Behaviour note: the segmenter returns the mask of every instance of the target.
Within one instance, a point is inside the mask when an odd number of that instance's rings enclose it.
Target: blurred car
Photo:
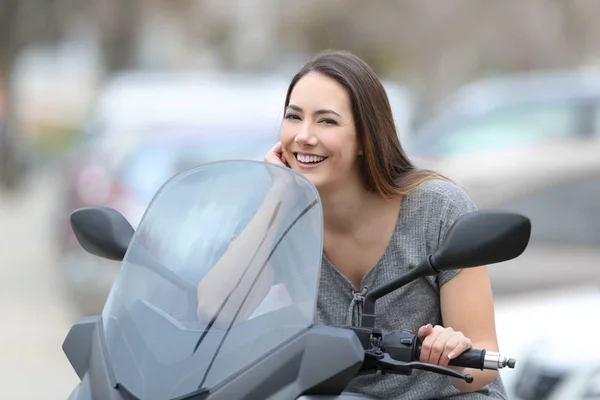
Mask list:
[[[575,375],[573,371],[591,369],[600,360],[600,349],[591,345],[590,341],[576,336],[577,332],[595,332],[600,326],[600,227],[600,75],[587,73],[551,73],[508,77],[482,81],[467,87],[439,116],[423,126],[412,138],[407,150],[416,165],[439,172],[464,188],[480,209],[506,209],[524,214],[532,220],[532,234],[529,247],[520,257],[488,270],[496,300],[496,326],[502,351],[518,358],[517,369],[502,372],[512,398],[524,400],[544,400]],[[573,292],[544,296],[548,291],[574,288]]]
[[[532,145],[551,139],[587,137],[600,133],[600,116],[598,112],[600,101],[600,72],[574,70],[569,71],[534,72],[525,74],[516,74],[478,80],[466,85],[442,104],[440,113],[434,115],[414,130],[406,140],[405,145],[408,155],[432,158],[502,150]]]
[[[594,341],[578,336],[578,332],[596,332],[600,325],[600,136],[584,138],[558,139],[502,150],[472,153],[433,159],[415,159],[416,164],[439,172],[463,187],[480,209],[503,209],[522,213],[532,220],[532,232],[530,244],[521,256],[488,270],[494,294],[498,302],[515,299],[511,306],[497,304],[497,322],[498,339],[503,352],[518,357],[517,369],[503,372],[514,399],[529,400],[546,400],[554,389],[576,371],[598,364],[600,360],[600,349]],[[572,294],[557,294],[555,299],[532,300],[528,297],[550,290],[562,290],[583,285],[591,285],[584,290],[579,288]]]
[[[517,400],[582,399],[586,398],[583,394],[597,377],[592,373],[600,367],[600,342],[593,339],[594,333],[600,329],[600,283],[596,281],[582,284],[569,285],[547,291],[520,294],[498,299],[495,303],[497,335],[502,352],[516,358],[517,362],[515,369],[501,372],[510,398]],[[565,265],[564,269],[569,270],[571,266]]]
[[[118,269],[118,264],[94,258],[81,250],[70,227],[69,214],[77,208],[94,205],[108,205],[121,211],[135,227],[154,193],[171,175],[200,164],[221,159],[249,159],[262,160],[267,151],[276,143],[284,111],[283,106],[289,80],[280,76],[231,73],[162,74],[133,72],[121,74],[109,81],[102,89],[80,140],[63,158],[63,197],[56,215],[56,241],[66,288],[83,315],[99,314]],[[412,111],[408,93],[404,87],[392,82],[386,82],[385,86],[398,126],[408,126]]]
[[[422,126],[409,140],[407,151],[416,165],[437,171],[464,187],[480,208],[501,208],[514,210],[528,215],[533,221],[532,243],[524,255],[500,268],[491,269],[494,287],[499,293],[538,289],[563,283],[583,281],[600,277],[597,259],[600,246],[600,73],[578,71],[519,74],[485,79],[467,85],[446,103],[444,111]],[[565,274],[562,267],[569,264],[578,274]]]
[[[522,213],[532,220],[532,234],[529,246],[521,256],[489,271],[495,293],[501,295],[545,289],[559,286],[593,281],[600,283],[600,135],[595,138],[555,140],[509,150],[469,154],[441,159],[414,159],[417,165],[434,170],[444,175],[465,189],[480,209],[504,209]]]
[[[122,153],[119,157],[111,156],[109,162],[104,158],[97,155],[81,174],[77,185],[79,206],[103,205],[117,209],[136,227],[153,197],[160,187],[171,177],[187,170],[209,162],[225,159],[261,159],[273,143],[273,137],[267,134],[268,130],[254,132],[246,130],[222,130],[219,135],[214,135],[212,131],[206,132],[199,131],[190,126],[187,130],[181,127],[166,128],[162,127],[146,133],[142,139],[126,153]],[[69,293],[82,315],[94,315],[100,313],[118,270],[120,263],[102,259],[88,254],[81,248],[68,224],[65,224],[63,256],[61,262]],[[112,165],[110,170],[106,169],[105,163]]]
[[[99,92],[97,99],[79,140],[65,155],[62,164],[64,184],[61,218],[63,219],[79,205],[77,199],[77,183],[89,163],[89,159],[101,154],[110,155],[103,160],[103,168],[110,169],[113,160],[120,158],[119,154],[126,153],[153,127],[195,126],[202,131],[205,137],[207,132],[218,136],[221,130],[254,126],[253,130],[262,129],[275,140],[278,121],[282,112],[280,102],[285,93],[286,82],[281,78],[225,74],[184,74],[130,72],[119,74],[108,80]]]
[[[578,400],[583,400],[600,399],[600,361],[593,366],[577,368],[570,376],[558,385],[549,398],[549,400],[569,400],[573,399]]]
[[[286,88],[284,80],[245,76],[201,74],[158,74],[132,73],[117,76],[102,89],[80,141],[65,156],[62,167],[63,186],[62,197],[55,218],[57,253],[67,292],[82,315],[99,314],[118,269],[118,264],[98,259],[82,251],[71,230],[69,216],[76,208],[98,205],[112,206],[122,212],[135,227],[154,193],[172,175],[199,164],[224,158],[261,159],[277,139],[279,121],[283,112],[281,104]],[[158,142],[162,138],[169,141]]]

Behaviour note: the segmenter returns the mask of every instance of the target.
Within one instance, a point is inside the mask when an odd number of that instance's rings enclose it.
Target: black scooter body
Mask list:
[[[356,374],[364,361],[364,348],[353,331],[341,328],[314,325],[283,346],[256,363],[249,369],[207,393],[203,393],[187,399],[210,400],[263,399],[341,400],[376,399],[360,394],[342,392]],[[74,369],[82,381],[72,393],[68,400],[131,400],[136,398],[116,388],[107,363],[103,340],[101,316],[83,317],[71,329],[63,345],[63,349]],[[88,351],[82,352],[85,347]]]

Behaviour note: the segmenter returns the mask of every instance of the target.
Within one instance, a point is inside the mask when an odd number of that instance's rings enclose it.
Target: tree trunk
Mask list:
[[[105,3],[101,6],[103,19],[101,23],[102,47],[104,58],[105,73],[109,74],[113,72],[130,68],[136,65],[137,36],[139,27],[140,3],[136,0],[115,0]]]

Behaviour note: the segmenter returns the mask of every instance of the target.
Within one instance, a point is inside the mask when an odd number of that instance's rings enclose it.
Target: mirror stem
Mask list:
[[[431,264],[430,260],[431,256],[428,256],[423,262],[416,267],[411,269],[405,274],[394,280],[376,288],[366,294],[364,301],[363,312],[360,326],[366,328],[374,328],[375,320],[375,304],[378,299],[388,294],[421,277],[436,275],[438,271],[435,270]]]

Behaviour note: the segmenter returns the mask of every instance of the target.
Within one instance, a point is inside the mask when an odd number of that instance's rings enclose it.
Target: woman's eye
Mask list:
[[[328,125],[337,125],[337,121],[331,119],[326,118],[321,120],[318,122]]]
[[[294,114],[287,114],[285,117],[285,119],[289,119],[290,120],[294,119],[296,120],[300,120],[299,116]]]

